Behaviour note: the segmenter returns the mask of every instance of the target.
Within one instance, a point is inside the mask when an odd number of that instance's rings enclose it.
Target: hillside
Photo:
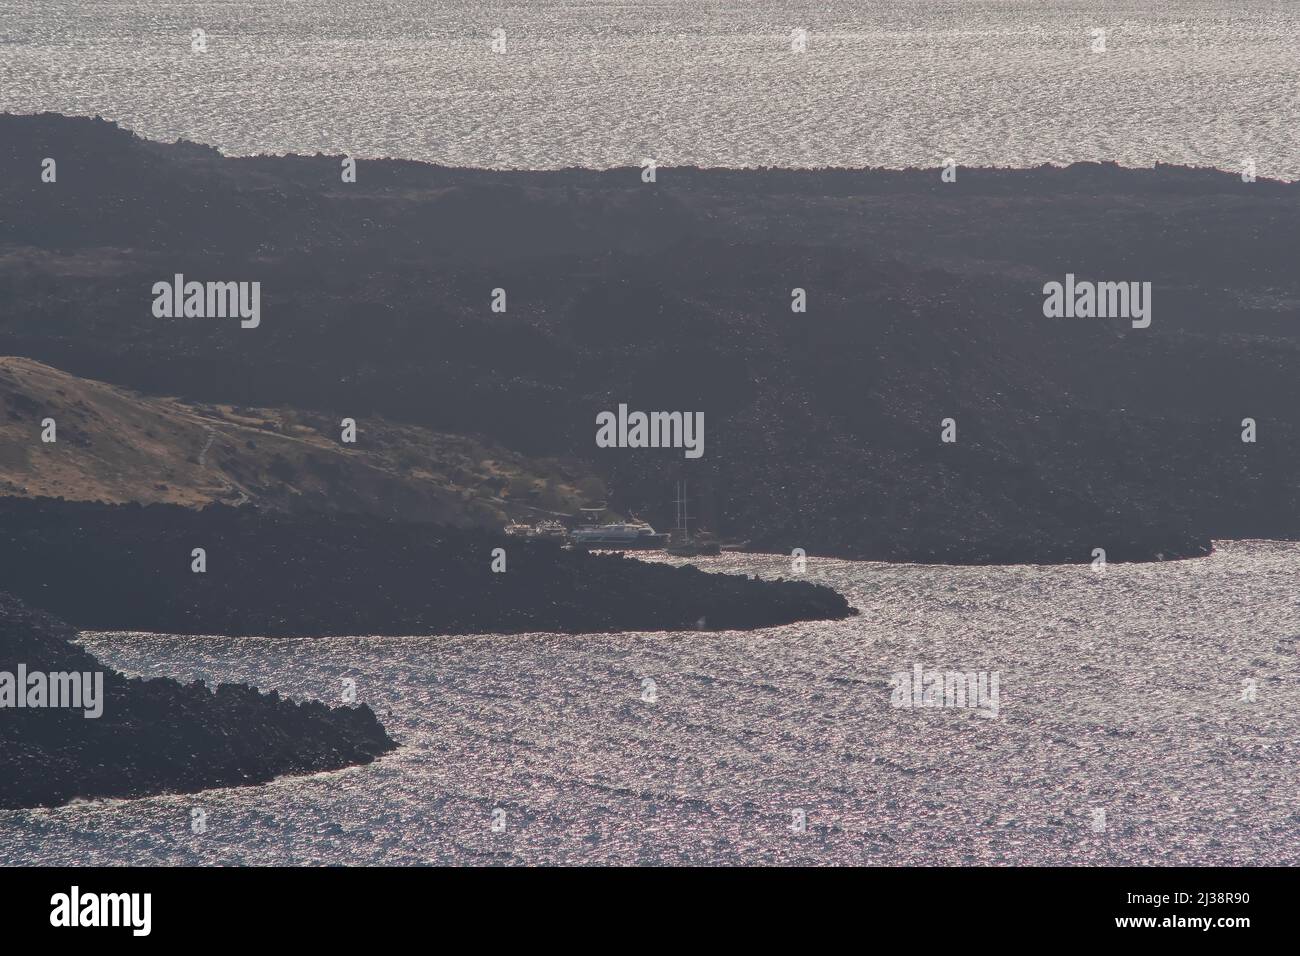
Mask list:
[[[356,183],[340,182],[338,156],[227,158],[202,145],[150,143],[102,120],[0,116],[0,300],[0,353],[27,356],[84,377],[209,405],[298,408],[479,436],[532,457],[573,459],[602,478],[616,507],[671,525],[673,480],[689,479],[702,521],[717,531],[772,549],[921,561],[1088,561],[1095,546],[1114,559],[1204,554],[1211,537],[1300,537],[1300,271],[1300,184],[1248,183],[1223,172],[1166,167],[1140,171],[1095,164],[1028,170],[962,169],[955,184],[941,183],[936,171],[662,169],[650,185],[635,171],[488,172],[363,158]],[[622,402],[634,409],[704,412],[706,454],[695,462],[672,450],[597,449],[594,416]],[[178,273],[200,279],[261,282],[261,325],[245,330],[237,320],[157,319],[150,310],[152,285]],[[1143,330],[1121,320],[1044,318],[1042,287],[1066,276],[1153,283],[1153,324]],[[58,183],[39,182],[42,156],[59,158]],[[1258,421],[1258,443],[1240,441],[1244,417]],[[791,312],[791,289],[807,290],[807,313]],[[956,420],[957,442],[940,442],[943,419]],[[491,310],[496,288],[507,290],[508,311]]]
[[[76,377],[29,359],[0,356],[0,494],[120,503],[167,503],[198,507],[211,503],[254,504],[273,510],[334,510],[455,524],[498,526],[509,517],[529,517],[549,511],[573,512],[584,503],[604,497],[600,482],[570,463],[529,459],[494,444],[374,417],[358,421],[356,443],[342,443],[339,419],[287,409],[248,408],[141,395],[127,389]],[[56,442],[42,442],[42,421],[54,418]]]

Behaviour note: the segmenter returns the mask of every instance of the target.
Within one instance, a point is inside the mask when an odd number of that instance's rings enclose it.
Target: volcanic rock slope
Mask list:
[[[934,172],[661,169],[652,185],[634,171],[491,172],[362,159],[355,184],[341,182],[339,157],[225,158],[202,145],[149,143],[105,121],[44,116],[0,119],[0,351],[146,392],[215,403],[293,407],[482,435],[528,454],[577,456],[602,476],[618,506],[670,525],[672,481],[690,479],[701,521],[763,547],[914,560],[1088,560],[1094,546],[1117,558],[1200,553],[1211,536],[1295,536],[1300,530],[1297,465],[1300,186],[1177,167],[1134,171],[1101,164],[1017,171],[961,169],[954,184]],[[596,449],[595,415],[625,402],[631,409],[705,412],[705,456],[688,462],[680,450]],[[1152,326],[1136,330],[1125,320],[1044,318],[1043,283],[1065,277],[1153,283]],[[243,330],[237,320],[154,318],[151,287],[179,273],[188,279],[262,282],[261,326]],[[39,181],[44,156],[58,158],[58,183]],[[1245,417],[1258,422],[1258,442],[1240,441]],[[807,312],[792,312],[792,289],[806,289]],[[939,441],[945,418],[955,420],[957,442]],[[506,312],[491,311],[493,289],[506,290]]]

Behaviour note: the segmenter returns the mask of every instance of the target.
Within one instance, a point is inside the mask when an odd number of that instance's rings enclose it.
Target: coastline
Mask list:
[[[94,653],[131,673],[213,674],[314,698],[337,692],[339,675],[348,674],[402,747],[340,787],[331,777],[289,778],[272,786],[211,794],[225,839],[180,842],[155,801],[42,815],[65,839],[51,840],[57,860],[72,859],[107,824],[133,835],[114,846],[114,861],[142,863],[459,864],[497,858],[518,864],[927,864],[1140,865],[1151,860],[1192,865],[1295,861],[1297,847],[1278,835],[1292,832],[1297,761],[1289,745],[1297,702],[1294,579],[1298,546],[1224,542],[1216,557],[1204,561],[1114,566],[1102,575],[1080,567],[960,568],[809,563],[809,578],[851,595],[863,614],[842,621],[791,625],[770,632],[551,634],[274,641],[109,635],[82,637]],[[987,719],[946,709],[898,709],[891,702],[890,677],[919,663],[927,668],[1000,671],[1000,717]],[[361,810],[384,828],[350,827],[322,841],[268,841],[257,822],[271,815],[306,835],[325,820],[360,820]],[[733,572],[782,575],[787,562],[734,556]],[[1109,806],[1113,830],[1102,840],[1091,830],[1091,806]],[[790,838],[791,808],[807,809],[810,840]],[[1221,810],[1225,781],[1246,781],[1229,815]],[[1254,676],[1261,692],[1255,707],[1242,702],[1240,676]],[[914,840],[897,838],[924,810],[932,815]],[[506,832],[489,828],[495,807],[507,811]],[[32,860],[31,842],[14,859]]]
[[[555,632],[751,630],[800,621],[841,619],[856,614],[841,595],[826,587],[802,581],[769,581],[645,563],[617,554],[583,554],[546,542],[520,542],[495,532],[346,515],[264,513],[249,507],[210,506],[200,511],[172,505],[146,506],[0,498],[0,578],[14,594],[82,629],[244,636],[340,636]]]
[[[822,4],[377,3],[177,4],[6,4],[0,37],[0,863],[13,928],[139,938],[373,945],[377,927],[428,929],[435,869],[873,868],[890,883],[876,904],[922,925],[1113,937],[1162,928],[1239,940],[1284,920],[1275,879],[1300,859],[1300,140],[1300,0],[1173,3],[947,0]]]
[[[6,706],[0,718],[0,809],[58,806],[75,799],[129,798],[164,793],[191,793],[212,788],[261,784],[279,776],[308,774],[371,762],[396,747],[367,705],[330,707],[317,701],[295,702],[244,684],[221,684],[213,689],[198,683],[182,684],[171,678],[130,678],[102,664],[76,642],[76,631],[62,622],[0,592],[0,671],[10,674],[25,672],[95,674],[102,678],[101,713],[87,719],[81,710],[52,706],[43,699],[37,706]]]
[[[0,353],[27,356],[80,376],[191,401],[310,409],[367,427],[367,415],[494,441],[525,455],[573,458],[612,489],[615,510],[671,527],[670,488],[684,478],[699,495],[699,519],[716,534],[781,554],[797,549],[849,559],[964,563],[1087,562],[1098,547],[1115,561],[1204,555],[1212,538],[1300,538],[1300,390],[1289,370],[1300,364],[1300,285],[1284,251],[1300,241],[1300,185],[1167,165],[1137,170],[1101,163],[1020,170],[964,169],[950,185],[929,170],[665,170],[653,186],[626,170],[531,172],[447,169],[413,161],[362,160],[356,183],[341,182],[338,156],[227,158],[204,145],[150,143],[109,122],[49,115],[1,118],[0,197],[16,214],[0,228],[0,279],[13,293],[0,307]],[[1158,302],[1149,330],[1103,320],[1044,319],[1040,288],[1065,274],[1151,278]],[[703,413],[710,439],[703,458],[595,447],[595,414],[622,405]],[[149,288],[175,274],[263,283],[261,325],[153,317]],[[37,182],[40,156],[62,156],[59,186]],[[1260,445],[1242,444],[1240,421],[1261,417]],[[331,492],[330,509],[365,510],[343,488]],[[490,309],[491,289],[511,289],[508,313]],[[808,290],[809,312],[791,313],[791,287]],[[941,441],[941,421],[956,422],[956,441]],[[36,429],[42,414],[18,411]]]

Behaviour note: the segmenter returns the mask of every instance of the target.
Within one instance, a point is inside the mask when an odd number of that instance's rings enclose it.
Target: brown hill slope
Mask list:
[[[578,467],[562,461],[529,459],[492,443],[370,417],[358,417],[356,444],[342,443],[340,417],[303,411],[201,404],[150,396],[72,375],[33,360],[0,356],[0,494],[23,497],[43,496],[109,502],[169,503],[197,507],[214,502],[240,504],[251,501],[274,510],[322,509],[469,525],[498,525],[508,517],[533,516],[547,511],[571,512],[587,499],[603,497],[604,489]],[[42,422],[51,417],[56,423],[56,442],[42,442]]]

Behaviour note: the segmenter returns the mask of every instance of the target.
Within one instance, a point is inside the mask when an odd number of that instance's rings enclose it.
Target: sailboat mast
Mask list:
[[[676,485],[676,529],[683,539],[689,536],[689,521],[690,517],[688,508],[687,485],[685,481],[678,481]]]

